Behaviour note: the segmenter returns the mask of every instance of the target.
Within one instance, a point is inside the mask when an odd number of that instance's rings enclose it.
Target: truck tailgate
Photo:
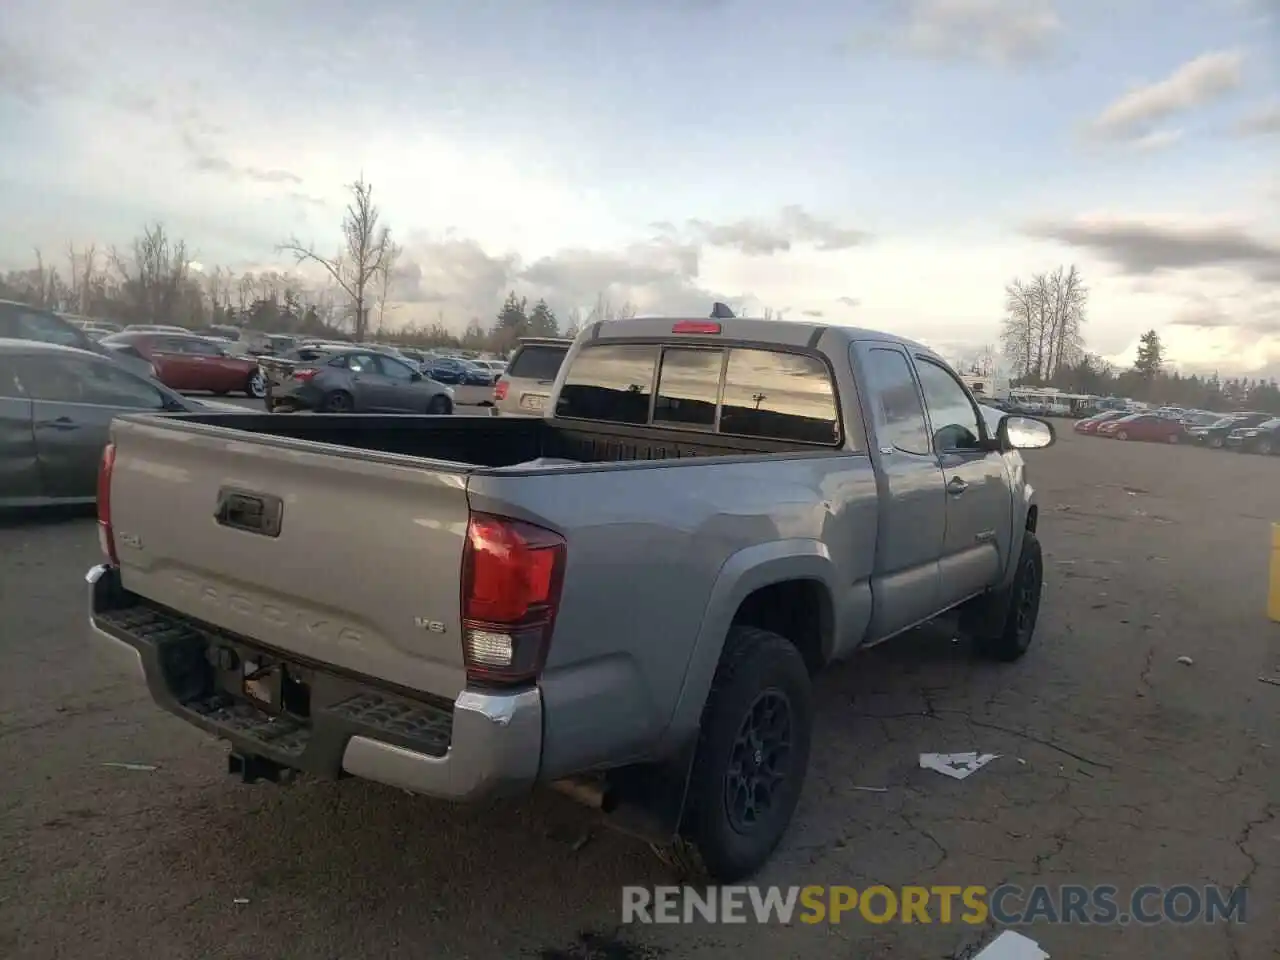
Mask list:
[[[442,697],[455,698],[465,685],[459,618],[461,562],[468,515],[466,472],[403,456],[380,454],[199,424],[165,423],[158,419],[117,420],[113,427],[116,456],[111,488],[111,511],[123,587],[148,599],[288,653]],[[261,508],[269,521],[263,525],[254,514]]]

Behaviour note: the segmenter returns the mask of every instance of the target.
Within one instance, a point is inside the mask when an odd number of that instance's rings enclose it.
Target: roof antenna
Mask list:
[[[735,315],[729,306],[721,302],[714,302],[710,316],[713,319],[734,319]]]

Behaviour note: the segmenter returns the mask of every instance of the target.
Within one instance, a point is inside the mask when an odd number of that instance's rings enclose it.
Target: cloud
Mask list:
[[[1042,221],[1023,228],[1027,235],[1089,250],[1129,275],[1148,275],[1161,272],[1216,267],[1239,269],[1262,283],[1280,281],[1280,241],[1257,237],[1236,224],[1167,224],[1125,219],[1084,218],[1071,221]]]
[[[74,87],[73,78],[49,57],[18,45],[4,37],[0,37],[0,94],[9,95],[29,106],[40,104],[48,98],[68,94]]]
[[[1051,53],[1063,27],[1051,0],[909,0],[906,11],[885,36],[891,46],[909,55],[944,61],[976,60],[1005,65],[1018,65],[1041,59]]]
[[[301,185],[303,181],[298,175],[286,170],[275,168],[263,168],[235,163],[229,159],[214,152],[188,131],[183,133],[183,141],[191,156],[191,164],[195,169],[203,172],[219,174],[235,180],[246,180],[258,183],[276,185],[280,184]]]
[[[707,288],[701,283],[701,251],[697,245],[665,239],[633,244],[620,251],[566,249],[535,261],[519,274],[520,281],[553,304],[580,306],[592,303],[601,293],[616,303],[629,302],[642,312],[661,314],[706,314],[713,302],[739,299]]]
[[[1154,123],[1207,104],[1225,96],[1239,87],[1242,79],[1243,54],[1238,51],[1222,51],[1204,54],[1182,65],[1166,78],[1151,84],[1131,90],[1105,108],[1092,124],[1094,134],[1107,139],[1126,139],[1145,134]]]
[[[802,311],[803,316],[811,318],[823,318],[825,315],[824,311],[815,309],[807,309]]]
[[[517,258],[512,254],[497,256],[489,254],[474,239],[451,237],[436,239],[419,235],[406,240],[401,258],[393,275],[392,287],[393,297],[398,302],[426,304],[459,312],[463,323],[472,316],[487,316],[496,311],[502,298],[514,284],[518,271]]]
[[[837,298],[837,302],[849,307],[858,307],[861,303],[860,299],[849,296],[842,296]]]
[[[1181,140],[1183,136],[1183,130],[1156,130],[1129,142],[1130,149],[1140,152],[1155,152],[1166,149]]]
[[[1187,294],[1184,305],[1170,322],[1172,326],[1190,327],[1202,330],[1232,330],[1248,335],[1280,335],[1280,294],[1259,294],[1254,291],[1241,290],[1233,293],[1211,296],[1197,292]]]
[[[1262,136],[1280,134],[1280,103],[1276,103],[1266,107],[1262,108],[1240,119],[1235,127],[1236,134],[1243,136]]]
[[[688,220],[687,228],[697,240],[710,246],[735,249],[747,255],[760,256],[789,251],[795,245],[810,245],[821,251],[835,251],[849,249],[867,242],[871,234],[858,230],[840,226],[832,221],[815,217],[799,206],[790,205],[783,208],[777,216],[769,220],[745,219],[723,224],[714,224],[700,220]],[[664,233],[671,230],[671,225],[663,223],[653,225]]]

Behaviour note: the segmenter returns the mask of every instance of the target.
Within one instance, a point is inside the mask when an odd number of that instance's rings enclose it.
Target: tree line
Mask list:
[[[1006,287],[1006,310],[1001,332],[1001,350],[1013,386],[1050,386],[1066,392],[1100,396],[1121,396],[1154,404],[1226,412],[1245,409],[1280,413],[1280,390],[1274,378],[1222,377],[1217,373],[1185,375],[1167,365],[1164,344],[1155,328],[1141,334],[1134,361],[1129,368],[1118,368],[1085,349],[1083,327],[1087,317],[1088,291],[1080,271],[1074,265],[1012,281]],[[990,368],[989,352],[982,366]]]
[[[392,331],[387,317],[394,301],[397,265],[402,253],[373,198],[373,187],[362,178],[347,186],[351,197],[342,220],[342,243],[332,255],[293,235],[276,248],[300,265],[313,264],[326,279],[320,285],[288,271],[237,272],[225,267],[199,265],[185,240],[173,236],[161,222],[147,224],[127,248],[68,245],[61,266],[36,248],[33,267],[0,274],[0,297],[67,314],[122,323],[164,323],[199,330],[219,324],[265,331],[367,341],[371,336],[419,346],[444,346],[505,353],[524,336],[573,336],[586,324],[636,315],[631,303],[616,305],[602,292],[590,310],[571,309],[563,322],[542,298],[533,303],[511,291],[492,322],[473,318],[460,336],[449,329],[441,312],[433,323],[401,324]]]

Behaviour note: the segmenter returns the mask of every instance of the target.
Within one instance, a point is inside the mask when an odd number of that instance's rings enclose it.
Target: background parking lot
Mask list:
[[[809,781],[793,827],[760,884],[1036,884],[1249,884],[1250,922],[1242,927],[1039,927],[1028,931],[1055,960],[1141,956],[1193,960],[1276,957],[1279,886],[1280,688],[1257,681],[1280,673],[1280,628],[1265,619],[1266,568],[1280,467],[1275,459],[1073,436],[1063,423],[1058,447],[1027,457],[1041,500],[1047,588],[1036,645],[1023,663],[1000,667],[973,661],[942,624],[862,656],[820,678],[818,724]],[[665,927],[617,930],[623,883],[668,883],[664,870],[640,844],[590,827],[582,809],[554,795],[460,811],[361,781],[246,787],[226,778],[224,747],[154,707],[134,679],[99,659],[87,642],[82,572],[98,559],[93,522],[80,516],[0,526],[0,762],[6,772],[0,799],[0,956],[28,957],[438,957],[639,960],[643,958],[963,958],[993,931],[939,926],[870,926],[857,919],[835,928]],[[919,752],[976,749],[1001,756],[964,782],[916,768]]]

